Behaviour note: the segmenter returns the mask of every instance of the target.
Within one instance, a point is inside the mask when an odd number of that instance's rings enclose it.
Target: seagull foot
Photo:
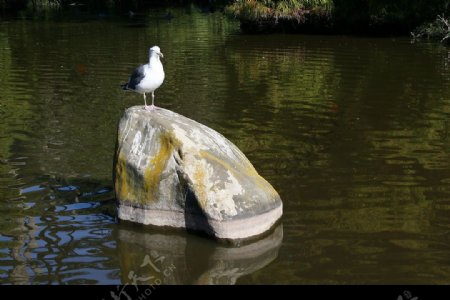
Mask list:
[[[150,111],[156,110],[158,107],[154,105],[145,105],[144,108],[145,110]]]
[[[159,108],[158,106],[151,104],[153,105],[145,105],[144,108],[146,111],[150,111],[155,110]]]

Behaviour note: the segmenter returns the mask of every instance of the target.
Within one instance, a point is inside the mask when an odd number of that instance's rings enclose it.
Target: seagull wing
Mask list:
[[[135,69],[131,75],[128,82],[127,87],[129,89],[135,90],[134,89],[136,88],[136,84],[137,86],[145,76],[145,69],[144,65],[141,65]]]

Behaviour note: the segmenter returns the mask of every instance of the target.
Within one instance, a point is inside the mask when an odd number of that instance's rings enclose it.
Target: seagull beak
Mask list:
[[[160,52],[159,55],[160,57],[164,58],[163,53]]]

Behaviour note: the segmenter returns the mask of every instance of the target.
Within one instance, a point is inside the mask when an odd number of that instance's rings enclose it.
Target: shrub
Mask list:
[[[446,19],[445,17],[438,15],[435,21],[420,26],[411,33],[413,40],[424,38],[437,40],[441,40],[441,42],[450,43],[450,19]]]
[[[242,21],[251,21],[256,22],[265,21],[269,21],[277,23],[280,20],[293,20],[299,23],[304,23],[309,15],[329,15],[331,11],[332,0],[263,0],[259,1],[255,0],[237,0],[226,8],[226,12]]]

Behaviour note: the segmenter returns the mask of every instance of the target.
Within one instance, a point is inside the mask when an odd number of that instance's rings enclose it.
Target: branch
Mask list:
[[[443,17],[439,15],[438,14],[437,19],[444,23],[447,27],[450,32],[450,24],[448,20]]]
[[[450,33],[449,33],[440,41],[443,42],[447,39],[450,38]]]

